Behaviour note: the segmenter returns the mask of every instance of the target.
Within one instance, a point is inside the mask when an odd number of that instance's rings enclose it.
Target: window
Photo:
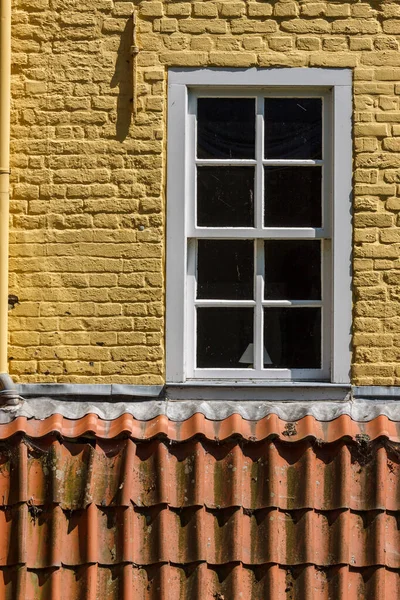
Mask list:
[[[169,71],[167,232],[167,381],[320,381],[342,383],[349,382],[351,298],[350,294],[351,80],[348,70],[283,69],[234,72],[183,70]]]

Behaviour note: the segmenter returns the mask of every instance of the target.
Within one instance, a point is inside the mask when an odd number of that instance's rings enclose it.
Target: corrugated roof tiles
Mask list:
[[[376,600],[400,598],[400,470],[399,425],[382,417],[361,425],[344,416],[329,423],[321,423],[309,416],[296,423],[284,423],[272,415],[255,424],[234,416],[220,422],[209,422],[199,414],[183,423],[173,423],[162,417],[146,423],[123,417],[108,423],[90,415],[74,422],[56,416],[37,422],[21,420],[0,427],[0,600],[193,600],[359,600]]]

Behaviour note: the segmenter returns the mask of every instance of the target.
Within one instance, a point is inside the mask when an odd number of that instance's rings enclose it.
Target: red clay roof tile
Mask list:
[[[174,441],[183,441],[201,435],[209,439],[222,441],[234,436],[240,436],[251,441],[261,440],[271,436],[277,436],[288,441],[297,441],[309,437],[329,443],[345,437],[354,439],[356,435],[365,435],[372,439],[383,436],[400,443],[400,422],[392,421],[383,415],[366,422],[355,422],[348,415],[343,415],[333,420],[325,422],[319,421],[314,416],[307,416],[294,423],[289,423],[272,414],[257,421],[249,421],[237,414],[232,415],[221,421],[208,420],[202,413],[197,413],[185,421],[175,422],[162,415],[146,421],[135,420],[131,415],[125,414],[114,420],[106,421],[94,414],[89,414],[79,419],[69,419],[57,414],[42,420],[34,419],[19,416],[10,422],[0,424],[0,440],[6,439],[17,433],[23,433],[35,439],[56,431],[66,438],[76,438],[90,434],[103,439],[112,439],[122,435],[128,435],[136,439],[149,439],[159,436],[164,436]]]
[[[269,416],[259,423],[250,423],[236,417],[213,423],[198,415],[179,425],[159,417],[148,424],[120,417],[115,423],[105,423],[90,415],[72,423],[56,415],[42,422],[19,421],[17,429],[2,424],[0,450],[0,600],[159,600],[197,599],[201,600],[267,598],[274,600],[375,600],[387,597],[400,597],[400,455],[397,444],[399,425],[383,417],[361,425],[343,417],[326,424],[309,417],[291,425]]]

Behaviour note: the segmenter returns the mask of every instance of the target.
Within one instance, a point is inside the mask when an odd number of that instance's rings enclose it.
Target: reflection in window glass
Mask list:
[[[198,240],[197,280],[197,297],[204,299],[253,299],[254,263],[254,247],[252,241],[244,240]]]
[[[254,159],[255,155],[255,99],[241,98],[198,98],[198,104],[197,121],[198,125],[197,132],[197,157],[201,159],[230,159]]]
[[[212,227],[253,227],[254,221],[254,167],[198,167],[197,172],[197,225]]]
[[[265,227],[320,227],[322,223],[322,175],[320,167],[284,167],[273,166],[265,168],[264,174],[265,178]]]
[[[321,368],[321,308],[301,308],[269,307],[264,309],[264,346],[269,358],[264,364],[264,368],[310,369],[315,368]]]
[[[253,309],[249,308],[197,308],[197,368],[247,368],[253,366],[253,359],[249,357],[248,347],[253,341]]]
[[[322,159],[322,100],[318,98],[265,98],[265,158],[272,159]]]
[[[266,240],[265,245],[265,299],[280,300],[321,300],[321,245],[319,241],[289,240]]]

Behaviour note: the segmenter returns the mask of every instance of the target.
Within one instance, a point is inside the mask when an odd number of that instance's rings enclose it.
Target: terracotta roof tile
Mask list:
[[[300,600],[375,600],[400,597],[400,572],[382,567],[362,569],[345,565],[325,569],[311,565],[287,568],[279,565],[264,565],[260,567],[250,567],[238,564],[231,564],[220,567],[201,563],[187,566],[165,564],[140,567],[129,564],[112,567],[100,565],[86,565],[73,569],[65,567],[54,570],[35,571],[14,567],[0,570],[0,597],[5,600],[21,599],[26,600],[143,600],[241,600],[245,599]]]
[[[86,417],[71,424],[56,416],[40,423],[20,422],[16,431],[3,426],[0,448],[0,600],[97,600],[124,600],[233,599],[268,598],[275,600],[373,600],[400,597],[400,455],[397,442],[398,425],[380,416],[379,421],[360,425],[344,417],[330,423],[320,423],[309,417],[291,425],[269,417],[257,424],[230,418],[223,422],[210,422],[202,418],[179,424],[159,418],[147,424],[124,419],[108,424]],[[96,438],[94,430],[104,434]]]
[[[347,415],[343,415],[333,420],[325,422],[319,421],[314,416],[306,416],[295,423],[289,423],[271,414],[257,421],[249,421],[237,414],[232,415],[221,421],[208,420],[202,413],[197,413],[187,420],[179,422],[171,421],[164,415],[145,421],[137,421],[129,413],[110,421],[104,420],[94,414],[89,414],[79,419],[69,419],[57,414],[42,420],[28,418],[20,416],[8,423],[0,423],[0,440],[8,438],[17,433],[23,433],[34,438],[42,437],[52,432],[57,432],[67,438],[75,438],[90,434],[99,438],[110,439],[123,435],[128,435],[136,439],[148,439],[158,436],[164,436],[174,441],[183,441],[199,435],[212,439],[224,440],[233,436],[240,436],[251,441],[264,439],[271,436],[277,436],[287,440],[296,441],[309,437],[319,439],[324,442],[332,442],[344,437],[353,438],[357,435],[366,435],[373,439],[383,436],[400,443],[400,421],[391,421],[388,417],[381,415],[367,422],[355,422]]]

